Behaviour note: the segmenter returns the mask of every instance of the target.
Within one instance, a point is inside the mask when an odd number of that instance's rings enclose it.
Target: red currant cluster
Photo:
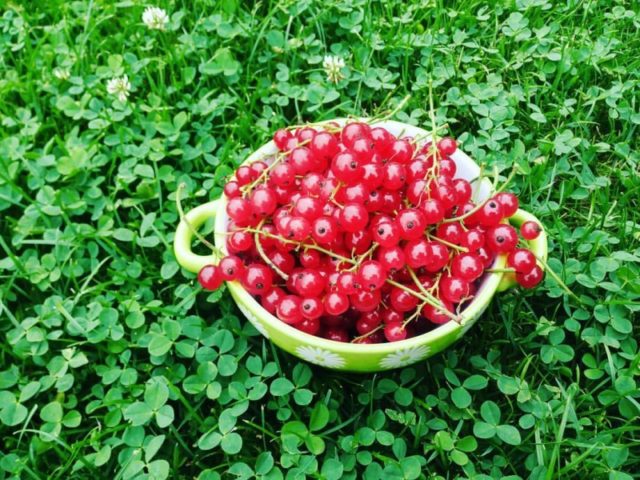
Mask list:
[[[435,144],[408,137],[397,138],[384,128],[353,121],[342,128],[331,123],[322,128],[279,129],[272,138],[279,151],[268,164],[260,160],[238,168],[234,178],[224,188],[229,219],[227,248],[230,253],[216,265],[205,266],[198,277],[204,288],[216,289],[223,280],[239,280],[247,291],[258,298],[264,308],[284,322],[310,334],[344,342],[375,343],[400,340],[429,330],[434,325],[457,319],[459,313],[473,297],[486,270],[490,268],[497,254],[508,254],[508,264],[523,287],[534,287],[544,276],[532,251],[518,247],[518,232],[504,220],[516,213],[519,201],[514,194],[503,192],[477,204],[472,201],[472,183],[456,176],[456,164],[450,157],[458,148],[453,138],[442,138]],[[541,231],[535,222],[526,222],[520,230],[525,239],[534,239]]]

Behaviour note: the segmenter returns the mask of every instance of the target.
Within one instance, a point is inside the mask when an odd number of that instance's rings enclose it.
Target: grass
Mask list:
[[[476,0],[408,2],[397,1],[161,2],[171,17],[165,31],[150,30],[140,21],[145,5],[134,1],[115,3],[90,1],[6,3],[0,21],[0,334],[0,478],[50,479],[217,478],[513,478],[636,478],[640,469],[637,316],[640,309],[639,113],[639,11],[633,2],[520,0],[497,5]],[[219,196],[225,177],[279,126],[342,116],[380,114],[412,95],[395,119],[429,127],[429,84],[433,87],[437,124],[446,124],[471,156],[506,175],[515,163],[519,172],[512,185],[527,209],[540,217],[550,233],[550,266],[579,298],[573,298],[550,276],[533,292],[515,290],[498,296],[479,324],[451,349],[416,366],[377,375],[343,375],[309,366],[274,348],[250,327],[224,292],[205,294],[177,264],[169,247],[178,218],[174,192],[185,182],[185,208]],[[330,84],[321,63],[327,53],[345,58],[344,80]],[[132,87],[128,101],[120,102],[105,89],[108,80],[127,74]]]

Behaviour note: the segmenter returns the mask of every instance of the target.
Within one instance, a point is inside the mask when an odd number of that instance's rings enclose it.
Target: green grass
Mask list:
[[[313,1],[162,1],[172,20],[165,32],[148,30],[140,20],[145,4],[132,2],[8,2],[0,21],[0,479],[177,478],[355,479],[436,478],[630,479],[640,472],[638,312],[640,308],[640,194],[638,136],[640,121],[640,12],[635,2],[519,0],[492,7],[492,2]],[[527,209],[540,217],[550,233],[550,265],[581,300],[569,297],[551,277],[531,293],[517,290],[497,296],[488,312],[463,340],[449,350],[414,367],[377,375],[343,375],[309,366],[274,348],[249,326],[224,292],[206,294],[176,263],[169,246],[178,220],[174,193],[183,181],[187,186],[185,209],[218,196],[227,174],[280,126],[349,115],[370,115],[391,109],[409,93],[412,98],[395,119],[429,127],[428,92],[432,82],[437,117],[476,159],[507,174],[515,162],[520,172],[512,185]],[[321,61],[328,52],[345,57],[344,81],[328,83]],[[129,101],[122,104],[106,91],[107,80],[125,74],[133,86]],[[69,79],[54,77],[55,68],[69,71]]]

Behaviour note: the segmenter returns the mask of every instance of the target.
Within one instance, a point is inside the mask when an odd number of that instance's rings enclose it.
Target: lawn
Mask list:
[[[640,10],[636,2],[523,0],[505,2],[368,0],[160,1],[169,18],[142,19],[147,4],[137,1],[10,1],[1,8],[0,31],[0,479],[276,479],[559,478],[627,480],[640,473],[640,357],[637,320],[640,309],[640,152]],[[430,89],[436,118],[475,160],[506,177],[515,164],[518,172],[510,187],[546,227],[550,237],[549,265],[575,295],[569,295],[549,274],[539,288],[500,293],[480,321],[453,348],[411,367],[378,374],[340,374],[304,363],[270,345],[244,318],[224,290],[208,293],[177,264],[170,245],[179,218],[174,199],[181,183],[185,210],[219,196],[228,175],[281,126],[353,115],[382,115],[410,96],[393,118],[430,128]],[[323,62],[328,55],[337,67],[329,78]]]

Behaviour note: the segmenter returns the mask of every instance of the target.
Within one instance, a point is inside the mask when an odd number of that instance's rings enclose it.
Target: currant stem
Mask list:
[[[222,258],[224,256],[220,250],[216,246],[211,243],[194,228],[188,220],[182,208],[181,201],[181,196],[182,190],[186,187],[185,183],[180,183],[176,191],[176,206],[179,216],[180,220],[184,222],[193,235],[202,243],[212,250],[212,251],[218,258]]]
[[[356,262],[352,259],[342,256],[314,244],[306,244],[287,239],[281,236],[272,234],[261,230],[250,228],[246,228],[243,230],[253,233],[259,233],[265,236],[279,240],[287,243],[299,245],[299,247],[313,249],[332,257],[348,263],[355,264]]]
[[[402,110],[410,99],[411,95],[409,94],[402,99],[395,108],[385,114],[383,114],[380,116],[375,116],[367,120],[368,124],[384,121],[389,119],[393,117],[397,113]]]
[[[259,239],[260,235],[257,231],[254,235],[254,241],[256,245],[256,249],[263,260],[282,278],[286,281],[289,279],[289,276],[277,267],[268,257],[264,251]],[[260,229],[264,223],[265,220],[263,219],[258,226],[258,231],[262,231]]]
[[[462,215],[443,220],[442,223],[451,223],[457,221],[464,220],[478,211],[482,208],[488,200],[485,200],[477,205],[470,211]],[[504,190],[513,178],[516,172],[516,168],[514,167],[505,181],[500,187],[494,190],[493,195],[494,196]]]
[[[547,263],[543,258],[539,256],[534,254],[539,262],[543,265],[544,271],[549,273],[553,279],[557,282],[564,291],[573,298],[580,303],[582,303],[582,301],[563,281],[556,272],[551,269]]]
[[[436,298],[429,295],[429,298],[404,285],[394,281],[394,280],[387,279],[386,282],[403,290],[420,299],[441,311],[452,320],[459,324],[461,323],[459,318],[455,315],[446,309]]]
[[[385,327],[381,324],[369,332],[354,338],[351,342],[352,343],[358,343],[358,341],[367,338],[376,332],[381,330]]]
[[[490,273],[516,273],[516,271],[514,269],[510,268],[497,268],[493,269],[486,269],[485,272]]]
[[[468,248],[457,245],[440,238],[434,235],[431,235],[427,233],[427,237],[431,240],[431,239],[436,241],[456,250],[466,253],[468,253]]]

